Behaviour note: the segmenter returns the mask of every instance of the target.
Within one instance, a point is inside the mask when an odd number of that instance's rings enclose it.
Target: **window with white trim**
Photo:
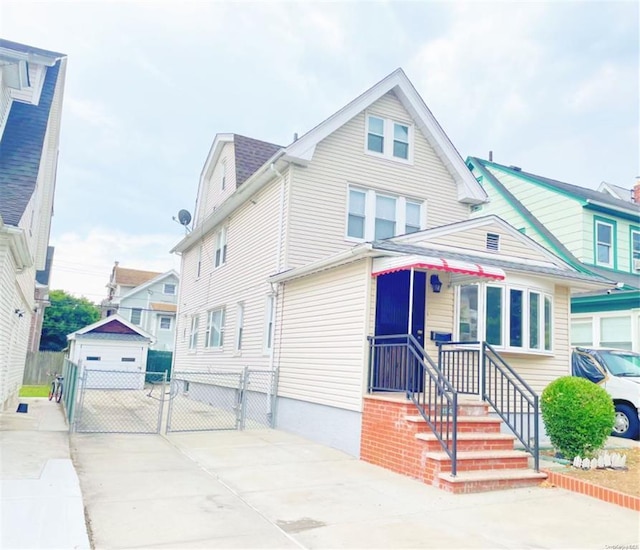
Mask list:
[[[632,262],[631,269],[632,272],[636,272],[640,271],[640,230],[636,230],[632,229],[630,232],[631,248],[631,258]]]
[[[347,238],[369,241],[383,239],[407,233],[412,233],[424,229],[424,222],[423,203],[409,198],[382,193],[369,189],[349,185],[348,196],[346,231]]]
[[[189,337],[189,350],[196,350],[198,341],[198,337],[199,319],[197,314],[191,316],[191,321]]]
[[[162,330],[171,330],[171,317],[165,316],[161,316],[159,319],[159,328]]]
[[[218,308],[208,312],[208,320],[205,338],[205,346],[208,348],[222,348],[223,344],[224,336],[225,308]]]
[[[405,123],[399,122],[374,115],[367,115],[366,148],[366,153],[390,159],[404,161],[411,161],[412,151],[413,126]]]
[[[456,338],[460,341],[476,341],[483,340],[495,347],[506,350],[517,350],[539,352],[552,350],[552,296],[541,291],[489,283],[460,285],[457,295],[457,333]]]
[[[244,303],[238,302],[236,309],[236,324],[235,345],[235,351],[239,353],[242,349],[242,341],[244,325]]]
[[[198,251],[197,261],[196,270],[196,278],[199,278],[201,274],[202,257],[203,249],[203,245],[202,242],[199,246]]]
[[[226,160],[222,160],[220,167],[220,174],[221,190],[225,190],[226,184]]]
[[[163,287],[163,293],[167,295],[175,295],[176,293],[176,284],[174,283],[165,283]]]
[[[595,224],[596,240],[596,264],[608,267],[613,267],[613,240],[614,228],[612,224],[596,220]]]
[[[216,234],[215,241],[215,250],[214,267],[220,267],[226,263],[227,241],[227,232],[226,227],[222,227]]]
[[[265,320],[265,328],[264,343],[265,351],[270,352],[273,346],[274,326],[275,298],[275,296],[271,295],[267,297],[266,303]]]
[[[631,316],[618,316],[616,317],[604,317],[600,318],[600,340],[599,345],[603,347],[608,347],[632,350],[631,323]]]
[[[132,324],[139,325],[141,324],[142,309],[140,308],[132,308],[131,311],[130,316],[130,320]]]
[[[593,319],[590,317],[586,318],[571,319],[571,345],[576,346],[590,346],[594,345],[593,326]]]

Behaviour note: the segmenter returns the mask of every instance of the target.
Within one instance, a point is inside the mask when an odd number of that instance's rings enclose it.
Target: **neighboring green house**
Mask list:
[[[640,350],[640,206],[638,202],[640,194],[640,182],[624,195],[616,185],[613,193],[609,190],[610,184],[600,187],[600,191],[584,188],[528,173],[515,166],[507,166],[469,156],[466,163],[488,194],[489,202],[473,208],[472,216],[497,215],[550,250],[580,271],[598,274],[613,281],[608,291],[593,292],[573,295],[571,301],[571,344]]]

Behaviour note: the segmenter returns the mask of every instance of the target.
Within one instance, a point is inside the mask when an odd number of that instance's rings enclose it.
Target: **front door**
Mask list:
[[[375,336],[402,335],[409,333],[424,347],[425,297],[426,291],[426,273],[422,272],[400,271],[378,276],[377,284],[375,326]],[[372,387],[379,390],[400,391],[411,389],[413,391],[422,391],[422,367],[416,364],[415,358],[404,345],[405,339],[377,340],[372,369]]]

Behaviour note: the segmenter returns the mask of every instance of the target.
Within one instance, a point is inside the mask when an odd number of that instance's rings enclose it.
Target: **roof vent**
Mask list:
[[[514,165],[509,166],[509,168],[513,170],[518,172],[522,171],[522,168]]]
[[[486,240],[486,249],[492,251],[499,251],[499,243],[500,235],[491,233],[487,233]]]

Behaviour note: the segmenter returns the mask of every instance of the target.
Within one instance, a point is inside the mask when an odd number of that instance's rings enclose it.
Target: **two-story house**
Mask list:
[[[107,317],[116,313],[153,336],[150,348],[155,350],[166,351],[173,351],[176,331],[176,320],[177,300],[179,284],[179,276],[173,269],[163,273],[119,267],[119,262],[115,262],[108,285],[108,297],[101,302],[102,316]]]
[[[174,376],[232,368],[273,369],[277,374],[275,425],[378,463],[388,441],[371,446],[382,412],[371,391],[402,392],[409,388],[408,356],[421,363],[417,369],[426,373],[439,351],[438,341],[487,342],[538,391],[553,379],[568,372],[569,358],[568,324],[570,292],[602,287],[603,278],[580,272],[497,217],[469,220],[469,210],[486,202],[486,194],[402,70],[397,70],[285,148],[234,134],[217,134],[200,177],[193,230],[172,250],[182,255]],[[456,374],[457,383],[479,389],[478,371]],[[421,388],[433,378],[415,382]],[[406,472],[405,464],[393,468]]]
[[[41,322],[32,318],[41,314],[48,292],[46,285],[39,285],[36,292],[36,272],[46,269],[47,254],[53,205],[59,144],[60,127],[66,68],[66,55],[0,39],[0,407],[4,408],[16,397],[22,382],[31,326],[37,327]]]
[[[519,168],[471,157],[466,161],[489,196],[489,202],[478,208],[474,215],[496,214],[581,271],[599,274],[611,280],[613,284],[609,288],[573,295],[571,303],[571,343],[575,345],[622,348],[640,351],[640,183],[636,183],[635,194],[612,184],[602,183],[598,190],[588,189],[526,172]]]

